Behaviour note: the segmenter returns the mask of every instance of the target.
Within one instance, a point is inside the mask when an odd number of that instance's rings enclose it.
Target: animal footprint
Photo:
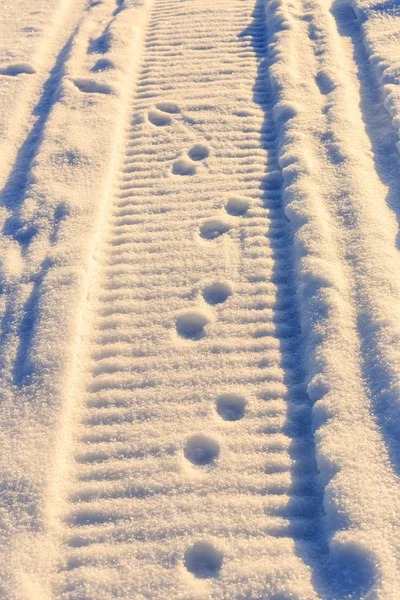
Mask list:
[[[242,216],[246,213],[249,208],[250,204],[249,200],[247,198],[236,196],[232,196],[228,201],[225,207],[227,213],[233,216]]]
[[[215,218],[211,218],[206,221],[201,225],[200,230],[200,235],[205,239],[212,240],[222,235],[231,229],[229,224],[220,219]]]
[[[196,144],[189,150],[188,155],[193,161],[199,161],[203,160],[209,156],[209,149],[205,144],[199,143],[197,144]]]
[[[196,172],[196,165],[195,163],[203,160],[209,156],[209,150],[208,146],[202,143],[197,143],[188,151],[187,156],[179,159],[174,162],[172,172],[179,175],[194,175]]]
[[[233,421],[240,420],[244,415],[247,402],[246,402],[245,398],[237,394],[231,393],[226,393],[219,396],[217,400],[216,406],[218,414],[225,420],[229,421]]]
[[[115,67],[114,63],[110,60],[106,58],[102,58],[104,59],[99,59],[91,69],[91,72],[100,72],[112,69],[116,68]]]
[[[113,93],[113,89],[110,85],[99,83],[90,79],[83,78],[79,79],[74,79],[73,82],[74,84],[81,92],[86,93],[111,94]]]
[[[198,578],[210,578],[218,576],[218,575],[223,563],[223,553],[207,541],[199,541],[185,551],[184,562],[186,569]]]
[[[201,434],[192,436],[188,439],[184,451],[185,458],[197,466],[204,466],[213,463],[218,458],[220,451],[220,447],[218,442],[212,438]]]
[[[173,174],[184,176],[190,176],[196,174],[196,165],[189,159],[185,158],[181,158],[174,162],[172,170]]]
[[[203,312],[195,310],[189,310],[182,313],[176,318],[176,329],[178,334],[185,339],[198,340],[205,336],[204,328],[208,324],[209,320],[207,316]]]
[[[111,44],[110,33],[106,30],[99,38],[93,39],[89,42],[88,50],[88,54],[105,54],[110,51]]]
[[[155,107],[160,111],[171,114],[176,114],[180,113],[180,109],[178,105],[172,102],[166,101],[162,102],[158,102]]]
[[[17,63],[15,64],[11,64],[4,67],[0,67],[0,75],[12,76],[16,76],[22,74],[35,74],[36,72],[34,68],[30,64],[26,63]]]
[[[167,113],[157,109],[154,109],[150,111],[149,110],[148,117],[149,122],[156,126],[165,126],[169,125],[173,122],[172,121],[171,117]]]
[[[220,304],[226,301],[228,297],[232,294],[232,289],[228,284],[221,282],[214,282],[204,288],[203,292],[203,296],[207,303],[213,305]]]

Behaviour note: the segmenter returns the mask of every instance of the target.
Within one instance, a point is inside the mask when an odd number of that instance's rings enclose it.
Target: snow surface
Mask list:
[[[0,383],[2,406],[0,413],[0,597],[6,600],[197,599],[233,600],[398,599],[400,587],[400,332],[398,321],[400,302],[399,218],[400,214],[400,12],[397,0],[40,0],[8,0],[0,13],[0,259]]]

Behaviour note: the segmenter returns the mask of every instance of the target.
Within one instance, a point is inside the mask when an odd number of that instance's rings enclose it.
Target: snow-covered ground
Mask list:
[[[5,600],[202,600],[398,600],[400,596],[400,235],[400,5],[396,0],[6,0],[0,11],[0,384],[0,597]]]

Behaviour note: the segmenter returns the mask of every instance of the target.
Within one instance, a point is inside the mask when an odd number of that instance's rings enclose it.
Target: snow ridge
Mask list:
[[[299,299],[301,304],[302,330],[305,337],[309,394],[315,404],[313,409],[318,469],[325,487],[324,502],[332,572],[331,591],[334,597],[349,593],[356,597],[396,597],[398,587],[393,546],[393,523],[399,513],[399,496],[392,451],[392,440],[381,421],[382,407],[379,403],[379,392],[365,376],[363,362],[384,337],[382,331],[398,301],[396,265],[396,217],[387,209],[385,188],[371,159],[370,144],[356,107],[360,105],[351,45],[341,41],[330,5],[324,2],[308,2],[301,11],[296,3],[267,3],[267,21],[271,30],[269,48],[274,60],[270,70],[277,99],[275,112],[279,130],[280,158],[285,184],[286,213],[294,226]],[[375,353],[376,367],[384,372],[390,364],[385,355]],[[347,7],[339,7],[339,17],[346,22],[352,18]],[[374,525],[378,520],[382,528],[379,543],[374,533]],[[389,160],[398,161],[393,149]],[[386,118],[379,113],[380,127]],[[375,205],[370,209],[371,195]]]

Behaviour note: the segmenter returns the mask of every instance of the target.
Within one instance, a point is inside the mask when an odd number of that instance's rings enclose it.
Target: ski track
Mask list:
[[[200,2],[184,5],[157,1],[148,30],[141,75],[136,92],[125,157],[119,176],[119,189],[97,253],[98,272],[89,311],[92,321],[84,345],[90,356],[80,424],[77,429],[65,525],[60,597],[123,597],[182,598],[204,593],[223,598],[297,593],[298,597],[318,597],[310,581],[325,550],[321,529],[322,498],[318,487],[311,429],[311,406],[304,388],[290,236],[281,198],[282,176],[277,162],[276,137],[265,57],[266,45],[263,5],[239,2],[216,8]],[[197,66],[195,82],[187,66],[193,59]],[[105,579],[99,584],[93,574],[102,567]],[[286,557],[278,567],[272,558],[278,552]],[[207,92],[207,83],[213,84],[213,98]],[[218,40],[209,44],[218,25]],[[204,561],[209,571],[203,578]]]
[[[10,576],[4,574],[0,596],[11,599],[212,599],[336,600],[340,598],[396,600],[398,585],[396,526],[399,514],[398,476],[400,463],[397,314],[400,280],[397,275],[400,184],[397,121],[372,61],[363,26],[356,18],[359,0],[344,0],[198,0],[133,2],[129,18],[125,0],[79,3],[63,1],[61,15],[67,16],[61,43],[45,45],[34,61],[0,65],[0,78],[33,78],[26,100],[19,97],[17,107],[27,127],[10,127],[22,144],[4,163],[2,193],[3,254],[0,341],[2,388],[15,416],[24,412],[15,399],[33,400],[31,414],[53,403],[53,412],[33,416],[49,431],[39,439],[52,450],[51,466],[37,485],[24,479],[16,494],[27,515],[13,545]],[[94,111],[113,115],[97,122],[98,145],[106,149],[92,157],[100,184],[89,180],[91,146],[72,149],[71,138],[57,155],[60,124],[68,117],[78,130],[81,108],[84,138]],[[59,292],[66,321],[76,321],[67,343],[70,352],[47,363],[46,332],[57,329],[56,316],[46,331],[46,298],[54,302]],[[61,257],[73,237],[69,223],[79,222],[80,197],[69,206],[59,199],[71,185],[100,198],[88,205],[75,253]],[[57,370],[50,397],[36,400]],[[137,29],[147,29],[134,39],[132,15],[138,8]],[[64,286],[78,297],[71,302],[58,291]],[[48,177],[55,188],[43,186],[43,164]],[[81,160],[80,182],[71,168]],[[80,283],[71,275],[78,262]],[[62,27],[59,15],[52,32]],[[110,124],[119,110],[117,126]]]

